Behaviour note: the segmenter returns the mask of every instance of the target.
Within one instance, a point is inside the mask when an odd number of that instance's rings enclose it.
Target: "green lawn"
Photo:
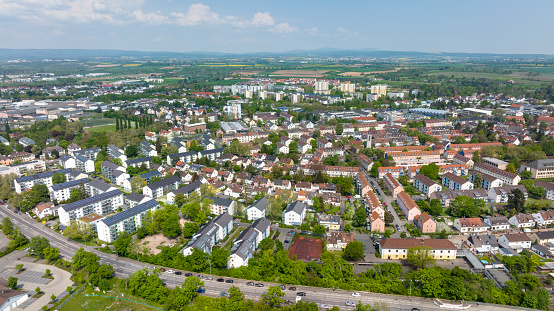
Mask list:
[[[108,125],[104,125],[92,127],[84,128],[84,131],[93,132],[111,132],[116,130],[116,125],[114,124],[110,124]]]
[[[542,206],[545,204],[552,206],[554,205],[554,202],[551,201],[546,199],[540,199],[528,198],[526,202],[526,205],[530,205],[536,203],[537,203]]]
[[[228,250],[230,251],[233,245],[233,242],[245,228],[238,228],[226,244],[223,248]]]
[[[147,304],[143,304],[137,301],[142,299],[135,297],[130,297],[126,295],[123,297],[120,296],[116,298],[124,298],[122,299],[117,299],[111,294],[98,294],[100,295],[109,297],[89,296],[85,296],[84,292],[74,297],[71,301],[66,304],[60,311],[71,311],[75,310],[86,311],[111,310],[115,311],[122,310],[127,307],[132,309],[134,311],[143,311],[164,310],[150,305],[150,302],[144,302]]]

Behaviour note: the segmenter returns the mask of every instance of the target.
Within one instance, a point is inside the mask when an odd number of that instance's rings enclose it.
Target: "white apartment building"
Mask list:
[[[132,233],[142,226],[144,218],[149,211],[153,212],[159,208],[159,203],[152,199],[150,200],[107,218],[103,219],[97,223],[97,228],[98,238],[103,241],[110,243],[115,241],[120,233],[125,231],[129,233]]]
[[[62,206],[59,211],[60,222],[65,226],[69,226],[71,221],[94,213],[102,216],[114,212],[120,207],[124,205],[124,200],[123,193],[118,190],[111,191],[94,196],[78,201]]]
[[[61,170],[53,171],[27,176],[23,176],[15,179],[14,182],[15,191],[19,194],[27,190],[32,188],[35,184],[44,184],[48,187],[52,186],[52,176],[57,173],[61,173],[66,175],[66,179],[68,180],[70,179],[68,174],[71,172],[71,169],[63,169]]]

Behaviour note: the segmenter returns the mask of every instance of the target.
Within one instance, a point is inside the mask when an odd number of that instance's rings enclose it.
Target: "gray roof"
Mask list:
[[[206,199],[212,200],[214,205],[229,207],[233,202],[233,200],[229,199],[222,198],[210,196],[203,196],[201,199],[201,201],[205,201],[203,200]]]
[[[293,211],[294,212],[299,215],[301,215],[303,211],[304,211],[306,207],[304,203],[299,201],[296,201],[296,202],[289,204],[287,208],[284,213],[286,213],[285,214]]]
[[[168,155],[170,159],[172,159],[176,157],[182,157],[196,155],[198,154],[194,151],[186,151],[188,152],[177,153]]]
[[[61,173],[66,174],[72,171],[71,169],[62,169],[60,170],[41,173],[28,176],[24,176],[14,179],[19,183],[36,180],[38,179],[49,178],[53,176],[53,175],[57,173]]]
[[[112,162],[108,161],[103,161],[105,162],[102,162],[101,166],[104,167],[108,168],[112,170],[117,170],[120,166]]]
[[[93,161],[88,158],[84,156],[80,155],[76,155],[76,160],[78,160],[84,163],[86,163],[88,161]]]
[[[213,221],[213,223],[219,225],[220,227],[224,227],[228,225],[229,223],[233,221],[233,216],[226,212],[225,212],[216,217]]]
[[[128,165],[140,163],[147,162],[151,162],[152,158],[153,157],[141,157],[143,158],[139,158],[127,160],[124,162]]]
[[[554,239],[554,231],[540,231],[535,233],[539,239],[543,240],[548,239]]]
[[[55,191],[59,190],[76,186],[82,183],[85,184],[89,183],[91,181],[87,178],[83,178],[81,179],[80,179],[69,181],[62,183],[54,185],[52,185],[51,189]]]
[[[117,196],[122,194],[120,190],[117,189],[115,190],[104,193],[91,197],[71,203],[68,204],[61,207],[63,209],[67,212],[85,206],[98,202]]]
[[[107,192],[109,189],[114,188],[113,186],[102,181],[96,179],[92,179],[87,186],[98,189],[104,192]]]
[[[257,237],[259,233],[251,227],[241,232],[241,233],[237,239],[238,243],[234,244],[231,250],[231,254],[238,256],[243,259],[245,259],[254,254],[256,247],[256,243]]]
[[[135,193],[131,193],[124,199],[135,202],[139,202],[145,198],[146,196],[141,194]]]
[[[155,182],[147,185],[148,188],[152,189],[156,189],[167,186],[174,183],[180,183],[181,179],[179,176],[174,175],[174,176]]]
[[[475,247],[479,247],[483,245],[491,245],[491,247],[498,247],[498,243],[496,237],[493,235],[473,235],[469,237],[469,238]]]
[[[255,201],[252,205],[247,208],[256,208],[261,211],[264,211],[266,208],[268,203],[268,199],[264,197]]]
[[[198,153],[200,153],[200,157],[202,157],[210,154],[223,153],[224,148],[218,148],[214,149],[208,150],[203,150]]]
[[[102,220],[107,226],[112,226],[110,225],[116,224],[138,214],[151,209],[160,204],[157,201],[153,199],[138,205],[112,216]]]
[[[271,221],[264,217],[262,217],[253,222],[251,226],[254,229],[260,232],[265,232],[270,225],[271,225]]]
[[[177,189],[173,191],[172,192],[172,193],[177,194],[181,193],[186,194],[192,193],[194,191],[199,188],[203,184],[198,180],[189,184]]]
[[[541,169],[548,169],[546,168],[554,169],[554,159],[541,159],[543,160],[538,160],[522,165],[530,168]]]

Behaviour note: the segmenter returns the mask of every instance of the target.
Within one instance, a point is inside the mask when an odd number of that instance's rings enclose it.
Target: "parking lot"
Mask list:
[[[52,279],[42,278],[42,277],[46,273],[37,271],[24,271],[17,275],[17,271],[12,269],[8,269],[0,273],[0,277],[7,280],[10,277],[14,277],[18,278],[18,283],[27,283],[40,284],[44,285],[49,283]]]

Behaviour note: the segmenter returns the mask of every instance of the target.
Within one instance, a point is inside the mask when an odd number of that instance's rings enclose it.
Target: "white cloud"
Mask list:
[[[306,32],[311,35],[317,35],[319,31],[317,27],[312,27],[314,28],[307,29],[307,31]]]
[[[160,24],[166,22],[169,18],[165,16],[158,13],[160,12],[152,13],[145,13],[141,10],[137,10],[133,12],[133,14],[137,21],[152,24]]]
[[[275,22],[271,15],[267,12],[263,13],[261,12],[257,12],[254,16],[251,23],[254,26],[271,26],[275,24]]]
[[[272,32],[279,33],[288,33],[297,32],[299,28],[291,26],[287,23],[281,23],[277,25],[273,28],[269,30]]]
[[[349,30],[342,27],[338,27],[337,30],[337,32],[344,33],[350,33],[350,32]]]
[[[359,33],[357,32],[353,32],[347,29],[342,27],[338,27],[337,30],[337,32],[354,37],[358,37],[359,35]]]
[[[222,21],[216,13],[212,12],[209,6],[199,3],[190,5],[186,14],[180,13],[171,13],[172,16],[176,17],[176,22],[181,25],[186,26],[193,26],[197,25],[201,23],[217,23]]]

